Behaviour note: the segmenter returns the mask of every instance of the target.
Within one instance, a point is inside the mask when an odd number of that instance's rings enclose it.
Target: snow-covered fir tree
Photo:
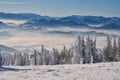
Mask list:
[[[117,48],[116,37],[114,37],[113,46],[113,61],[117,61],[117,53],[118,55]]]
[[[104,61],[106,61],[106,62],[111,62],[111,61],[119,61],[120,60],[120,38],[118,38],[118,40],[116,39],[116,37],[112,38],[109,35],[107,36],[107,46],[106,47],[104,47],[104,49],[103,49],[103,57],[104,57]],[[113,42],[112,42],[112,39],[113,39]],[[117,41],[118,41],[118,42]],[[113,43],[113,44],[112,43]]]
[[[113,60],[112,47],[112,42],[110,36],[108,34],[106,42],[107,41],[106,44],[107,42],[107,46],[103,49],[104,58],[105,62],[112,61]]]
[[[83,56],[82,49],[82,40],[80,36],[78,36],[77,40],[73,49],[73,56],[72,63],[75,64],[80,64],[80,62],[84,62],[83,61],[82,57],[83,59],[82,54]]]
[[[55,64],[58,64],[58,60],[59,52],[57,49],[53,48],[53,55],[55,60]]]
[[[2,65],[2,59],[1,50],[0,53],[0,68]]]
[[[59,54],[58,59],[58,63],[61,64],[65,64],[66,60],[65,62],[66,58],[65,60],[66,56],[67,50],[65,46],[64,47],[60,53]]]
[[[117,56],[117,60],[120,61],[120,36],[118,39],[118,47]]]

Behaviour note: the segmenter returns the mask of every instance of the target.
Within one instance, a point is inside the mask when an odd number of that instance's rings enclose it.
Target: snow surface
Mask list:
[[[120,62],[115,62],[113,63],[104,63],[90,64],[86,64],[70,65],[51,65],[45,66],[47,65],[33,66],[12,66],[1,68],[0,69],[0,80],[120,80]]]

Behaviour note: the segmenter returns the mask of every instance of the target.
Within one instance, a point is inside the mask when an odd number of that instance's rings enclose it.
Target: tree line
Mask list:
[[[108,35],[106,39],[106,46],[102,49],[97,48],[96,45],[96,38],[93,38],[89,36],[85,38],[84,36],[78,36],[73,46],[67,49],[65,45],[62,50],[59,50],[55,48],[52,48],[54,49],[50,51],[45,48],[44,45],[42,45],[40,50],[33,50],[33,52],[32,53],[28,53],[16,52],[13,54],[3,53],[2,54],[0,50],[0,66],[3,65],[7,66],[12,65],[18,66],[31,65],[50,65],[67,64],[87,64],[94,63],[105,62],[120,61],[120,38],[113,38]]]

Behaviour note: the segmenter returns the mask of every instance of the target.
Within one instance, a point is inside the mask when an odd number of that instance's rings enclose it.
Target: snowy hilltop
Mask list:
[[[120,64],[119,62],[115,62],[113,63],[101,63],[93,64],[89,64],[81,65],[83,64],[75,65],[53,65],[45,66],[47,65],[35,66],[21,66],[23,67],[19,66],[13,67],[14,66],[5,67],[4,69],[0,70],[0,80],[120,80]]]

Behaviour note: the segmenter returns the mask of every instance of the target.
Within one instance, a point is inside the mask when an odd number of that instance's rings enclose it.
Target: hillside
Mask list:
[[[0,45],[0,50],[3,52],[8,53],[12,53],[17,51],[17,50],[11,47],[6,46],[4,45]]]
[[[98,28],[99,29],[107,29],[110,30],[108,29],[113,30],[115,29],[118,30],[120,29],[120,21],[118,22],[111,22],[104,25]]]
[[[4,69],[0,69],[0,80],[17,80],[15,79],[20,80],[120,80],[120,64],[119,62],[116,62],[112,63],[105,63],[91,64],[87,64],[81,65],[83,64],[77,65],[59,65],[49,66],[51,65],[47,66],[43,65],[44,66],[26,66],[20,67],[16,66],[15,68],[15,66],[5,67]]]
[[[0,21],[0,29],[4,29],[11,28],[9,26],[4,23]]]

